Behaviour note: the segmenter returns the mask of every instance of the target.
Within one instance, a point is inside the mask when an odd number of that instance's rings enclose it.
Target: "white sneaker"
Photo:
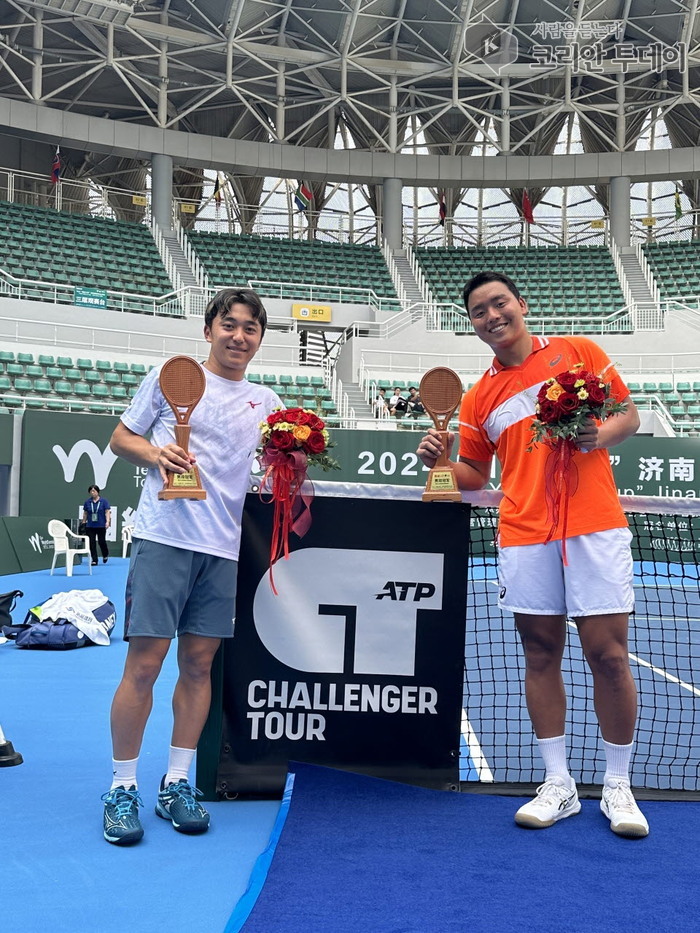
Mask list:
[[[600,805],[601,810],[610,821],[612,831],[620,835],[634,837],[643,837],[648,835],[649,831],[648,823],[635,801],[628,780],[613,778],[606,778],[602,793]]]
[[[515,814],[515,822],[519,825],[536,829],[548,827],[560,820],[580,812],[581,806],[574,781],[557,776],[553,776],[545,779],[544,783],[537,788],[536,797],[521,807]]]

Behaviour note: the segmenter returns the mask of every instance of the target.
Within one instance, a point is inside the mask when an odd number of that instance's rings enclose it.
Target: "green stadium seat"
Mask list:
[[[44,368],[35,364],[27,364],[25,367],[25,373],[28,377],[37,378],[44,376]]]
[[[130,372],[126,373],[122,376],[122,383],[126,386],[134,386],[138,387],[140,383],[140,378],[135,374]]]
[[[92,393],[95,398],[102,399],[109,399],[110,395],[110,390],[106,385],[102,384],[95,384],[92,388]]]
[[[61,400],[53,399],[49,399],[46,404],[46,408],[53,411],[65,411],[68,409],[68,405],[65,401]]]
[[[112,372],[104,372],[103,375],[103,382],[108,385],[117,385],[121,384],[121,379],[118,373]]]
[[[93,364],[92,360],[85,358],[79,358],[76,362],[76,367],[81,370],[89,370],[93,369]]]
[[[138,376],[145,376],[147,372],[145,365],[140,363],[132,363],[130,367],[130,372]]]
[[[26,353],[22,352],[17,354],[17,362],[25,365],[29,364],[30,365],[34,365],[34,356],[30,353]]]
[[[23,400],[20,396],[10,394],[3,396],[2,400],[5,406],[12,408],[18,408],[23,407]]]
[[[57,394],[62,395],[71,395],[73,391],[72,385],[70,382],[62,380],[57,380],[54,384],[54,390]]]
[[[118,361],[114,361],[112,369],[113,368],[114,372],[121,374],[130,373],[130,367],[128,363]]]
[[[56,361],[57,367],[64,369],[72,369],[74,365],[71,357],[58,356]]]
[[[52,384],[48,379],[44,378],[33,379],[33,390],[38,394],[46,396],[52,393]]]
[[[76,382],[81,380],[83,376],[79,370],[75,368],[66,368],[63,372],[63,378],[67,380]]]
[[[51,367],[55,365],[55,357],[50,355],[38,355],[38,365],[45,367]]]
[[[9,377],[5,376],[0,376],[0,393],[3,393],[12,389],[12,383]]]
[[[15,362],[15,354],[10,351],[0,351],[0,362],[4,365]]]
[[[25,407],[31,409],[43,409],[45,406],[45,400],[37,397],[28,396],[25,400]]]
[[[27,393],[33,391],[33,384],[31,380],[24,377],[16,377],[14,381],[14,387],[15,391],[23,393]]]
[[[246,377],[249,382],[253,384],[261,384],[262,378],[260,374],[254,373],[247,373]]]
[[[24,375],[24,366],[18,363],[8,363],[6,366],[6,370],[7,374],[13,377],[20,377]]]
[[[277,376],[272,374],[263,374],[262,381],[264,385],[272,386],[276,385],[277,381]]]
[[[89,383],[85,382],[78,382],[73,385],[73,392],[76,396],[81,397],[92,397],[93,393],[92,387]]]
[[[101,383],[102,379],[100,375],[97,371],[93,370],[88,370],[84,372],[83,377],[84,380],[89,383]]]
[[[293,385],[294,380],[292,376],[288,374],[283,374],[279,376],[278,383],[281,387]]]
[[[112,365],[110,361],[101,360],[97,360],[95,364],[95,369],[99,372],[112,372]]]
[[[295,384],[300,387],[309,386],[310,384],[310,378],[305,375],[297,375],[295,378]]]

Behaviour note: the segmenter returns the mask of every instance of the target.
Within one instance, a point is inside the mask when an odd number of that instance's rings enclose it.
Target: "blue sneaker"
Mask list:
[[[107,841],[116,845],[129,845],[139,841],[143,836],[144,832],[138,814],[138,807],[142,805],[142,800],[136,788],[133,784],[127,791],[122,785],[112,789],[101,797],[105,804],[103,821],[104,837]]]
[[[177,831],[188,834],[196,834],[206,832],[209,827],[210,815],[196,799],[197,796],[203,796],[202,792],[195,787],[191,786],[186,778],[180,778],[178,782],[172,782],[165,786],[165,775],[162,780],[155,811],[157,815],[172,822],[173,826]]]

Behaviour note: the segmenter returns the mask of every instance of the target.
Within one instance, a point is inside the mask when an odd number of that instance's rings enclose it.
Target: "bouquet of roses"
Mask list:
[[[625,411],[625,406],[610,397],[610,385],[597,376],[583,369],[582,362],[544,382],[538,393],[535,409],[537,417],[532,423],[533,441],[529,451],[537,443],[544,442],[554,447],[561,439],[575,442],[579,431],[588,418],[603,420],[609,415]]]
[[[531,451],[539,442],[551,447],[545,466],[545,492],[550,530],[545,543],[551,540],[561,521],[562,551],[563,563],[567,565],[566,548],[566,532],[569,501],[576,491],[578,480],[578,470],[573,457],[578,448],[577,441],[579,430],[588,419],[603,420],[610,415],[623,412],[626,406],[610,396],[610,385],[601,378],[584,369],[584,363],[578,363],[569,369],[545,381],[539,390],[535,407],[536,417],[532,424],[533,441],[526,450]]]
[[[272,574],[272,565],[283,553],[286,560],[289,556],[289,533],[292,531],[302,538],[311,525],[310,505],[313,495],[313,490],[307,476],[308,465],[318,466],[325,471],[339,468],[339,464],[327,453],[332,446],[324,421],[311,410],[299,408],[275,410],[260,425],[262,440],[258,452],[261,465],[265,471],[260,488],[260,495],[269,492],[274,505],[273,526],[270,556],[270,580],[273,591],[277,595]]]

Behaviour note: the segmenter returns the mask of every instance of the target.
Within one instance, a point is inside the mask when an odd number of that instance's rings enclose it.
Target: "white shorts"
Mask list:
[[[499,607],[507,611],[535,615],[565,615],[570,618],[631,612],[634,606],[633,563],[630,545],[633,536],[626,526],[566,539],[567,567],[562,562],[562,541],[552,541],[545,544],[523,545],[498,548]]]

